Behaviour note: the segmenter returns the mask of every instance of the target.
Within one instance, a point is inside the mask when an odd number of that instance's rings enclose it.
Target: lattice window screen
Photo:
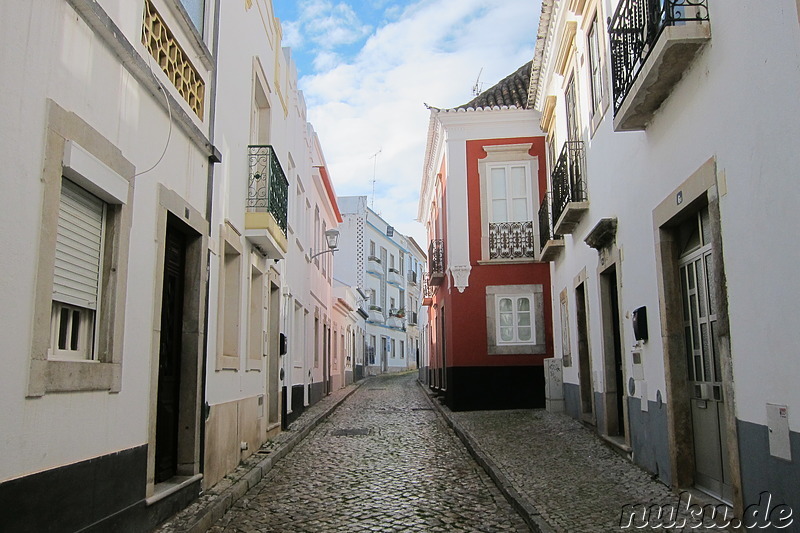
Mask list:
[[[146,47],[181,95],[197,115],[202,119],[204,110],[205,83],[169,29],[151,1],[146,0],[142,36],[142,42]]]

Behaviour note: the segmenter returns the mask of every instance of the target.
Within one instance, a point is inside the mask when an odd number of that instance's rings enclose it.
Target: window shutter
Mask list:
[[[97,309],[101,263],[102,240],[105,203],[65,178],[62,179],[62,185],[59,209],[55,259],[53,299],[65,303],[95,310]]]

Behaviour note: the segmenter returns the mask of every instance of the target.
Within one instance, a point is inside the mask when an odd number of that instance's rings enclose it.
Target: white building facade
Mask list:
[[[421,278],[424,266],[424,256],[420,257],[419,251],[414,252],[408,238],[400,234],[388,223],[368,207],[366,195],[338,198],[343,220],[335,266],[337,280],[346,285],[360,289],[365,299],[364,303],[367,313],[366,326],[364,371],[366,375],[401,371],[416,368],[416,345],[418,338],[418,327],[414,326],[409,334],[409,320],[418,319],[421,299]]]
[[[217,2],[52,0],[30,3],[4,2],[1,36],[3,53],[2,150],[9,164],[2,172],[0,211],[4,223],[1,291],[6,302],[0,329],[7,353],[0,389],[3,457],[0,461],[0,529],[9,531],[80,530],[93,526],[99,530],[142,531],[152,527],[202,488],[203,374],[209,228],[209,183],[220,152],[213,147],[213,127]]]
[[[547,134],[550,155],[551,233],[542,253],[552,260],[555,354],[562,361],[566,411],[587,423],[637,462],[675,488],[695,487],[733,506],[739,517],[745,506],[758,503],[763,490],[771,492],[774,504],[799,508],[800,394],[792,381],[800,369],[792,352],[800,340],[793,320],[798,314],[797,292],[785,284],[800,257],[798,244],[785,238],[784,230],[796,225],[792,214],[800,189],[792,178],[799,163],[797,151],[785,150],[787,139],[800,139],[798,100],[786,89],[799,83],[800,31],[797,2],[782,0],[756,12],[737,2],[646,2],[642,0],[544,0],[531,87],[531,101],[542,114],[541,127]]]

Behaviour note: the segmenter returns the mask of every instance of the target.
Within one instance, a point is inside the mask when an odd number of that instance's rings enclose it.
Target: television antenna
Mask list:
[[[377,156],[382,152],[382,148],[378,148],[380,149],[372,155],[369,159],[374,159],[373,172],[373,176],[371,181],[372,183],[372,192],[371,203],[370,208],[374,211],[375,188],[376,180],[376,176]]]
[[[483,84],[480,80],[483,68],[481,68],[475,83],[472,88],[473,96],[477,96],[481,94],[483,86]]]

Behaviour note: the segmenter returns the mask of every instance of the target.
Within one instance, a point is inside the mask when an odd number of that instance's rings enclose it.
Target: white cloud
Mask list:
[[[318,60],[323,68],[316,74],[303,77],[300,82],[308,103],[310,119],[319,135],[338,195],[371,195],[373,170],[377,179],[375,209],[401,232],[409,234],[424,245],[424,233],[421,226],[413,222],[416,215],[429,115],[422,102],[438,107],[455,107],[473,99],[471,89],[481,69],[485,89],[490,87],[532,58],[540,3],[529,0],[424,0],[406,7],[396,20],[374,30],[357,56],[333,67],[329,56]],[[330,5],[329,1],[317,0],[303,5]],[[370,157],[381,148],[376,164]]]
[[[363,38],[370,33],[371,28],[360,20],[357,14],[350,5],[345,2],[335,2],[328,0],[304,0],[300,6],[300,15],[298,20],[292,22],[293,28],[318,47],[326,50],[330,50],[339,46],[351,44]]]

